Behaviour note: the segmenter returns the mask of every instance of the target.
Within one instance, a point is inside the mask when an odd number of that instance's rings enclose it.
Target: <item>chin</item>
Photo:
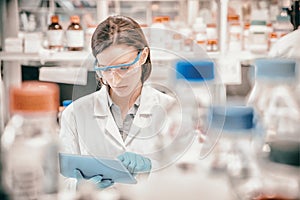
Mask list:
[[[126,87],[116,87],[112,88],[114,93],[121,97],[125,97],[131,94],[131,92],[132,92],[128,86],[124,86]]]

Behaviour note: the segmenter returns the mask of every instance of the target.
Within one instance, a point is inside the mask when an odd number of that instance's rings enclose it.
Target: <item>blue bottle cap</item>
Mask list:
[[[252,107],[246,106],[231,106],[223,107],[219,106],[221,107],[213,107],[212,110],[212,116],[211,114],[212,120],[212,126],[220,129],[234,131],[238,131],[250,129],[254,128],[254,110]]]
[[[62,103],[63,107],[67,107],[68,105],[72,103],[72,100],[64,100]]]
[[[181,60],[176,63],[176,79],[184,79],[190,82],[202,82],[206,81],[213,80],[215,76],[214,73],[214,63],[210,61],[191,61]]]
[[[264,59],[259,59],[255,60],[255,62],[256,78],[261,79],[288,79],[292,78],[292,79],[296,77],[296,64],[295,60],[288,59],[268,58],[262,58]]]

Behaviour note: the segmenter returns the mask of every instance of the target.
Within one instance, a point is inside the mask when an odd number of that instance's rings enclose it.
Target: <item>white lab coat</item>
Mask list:
[[[272,57],[278,57],[289,58],[300,59],[300,35],[300,28],[298,28],[298,29],[288,34],[281,38],[276,42],[271,50],[270,49],[269,56]]]
[[[102,87],[100,90],[75,101],[66,108],[62,113],[60,134],[61,148],[61,152],[73,154],[88,155],[103,157],[114,158],[126,151],[134,152],[149,157],[152,161],[152,169],[157,167],[156,158],[159,154],[157,148],[162,139],[170,129],[171,119],[167,114],[176,101],[173,97],[160,92],[149,86],[143,86],[141,95],[140,104],[128,135],[124,142],[108,106],[107,91],[106,87]],[[68,189],[75,189],[76,182],[73,178],[72,182],[69,178]]]

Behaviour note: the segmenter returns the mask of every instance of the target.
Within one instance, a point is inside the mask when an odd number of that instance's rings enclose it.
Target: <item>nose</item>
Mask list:
[[[116,72],[118,71],[114,70],[112,72],[112,81],[113,85],[118,85],[116,84],[120,83],[121,79],[121,76]]]

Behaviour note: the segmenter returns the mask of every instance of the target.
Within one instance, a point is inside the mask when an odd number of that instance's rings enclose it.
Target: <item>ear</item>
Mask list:
[[[140,65],[143,65],[146,61],[148,57],[149,53],[149,51],[150,51],[148,47],[145,47],[142,52],[140,60]]]

